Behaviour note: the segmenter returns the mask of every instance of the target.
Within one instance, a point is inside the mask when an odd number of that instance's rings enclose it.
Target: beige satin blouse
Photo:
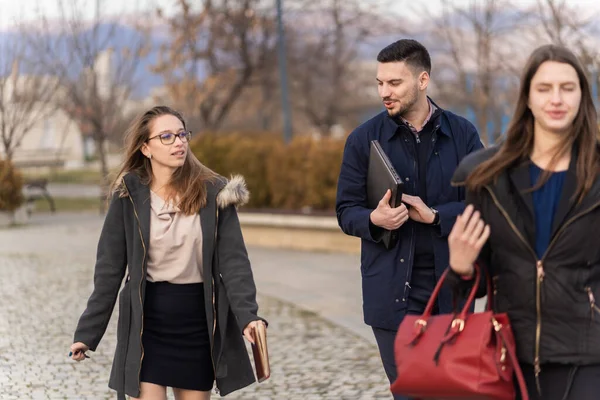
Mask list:
[[[189,216],[180,212],[179,208],[165,201],[151,190],[151,199],[150,235],[147,266],[147,279],[152,282],[166,281],[175,284],[198,283],[203,282],[202,259],[202,235],[200,218],[198,213]]]

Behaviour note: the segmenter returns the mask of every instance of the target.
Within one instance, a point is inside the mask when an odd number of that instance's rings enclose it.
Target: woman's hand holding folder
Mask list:
[[[252,349],[257,379],[259,383],[264,381],[270,377],[270,365],[267,344],[266,326],[264,322],[259,320],[259,321],[252,321],[244,331],[244,335],[246,335],[246,329],[251,338],[246,337],[252,344]]]
[[[257,329],[257,325],[260,324],[265,325],[263,321],[261,320],[256,320],[251,322],[245,327],[245,328],[243,332],[244,337],[252,344],[255,344],[254,337],[254,330]]]

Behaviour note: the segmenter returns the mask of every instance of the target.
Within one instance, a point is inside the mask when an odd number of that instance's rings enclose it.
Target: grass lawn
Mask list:
[[[100,199],[92,198],[67,198],[59,197],[54,199],[57,212],[68,211],[72,212],[77,211],[98,211],[100,206]],[[49,202],[44,199],[37,199],[34,203],[35,207],[33,212],[50,212]]]

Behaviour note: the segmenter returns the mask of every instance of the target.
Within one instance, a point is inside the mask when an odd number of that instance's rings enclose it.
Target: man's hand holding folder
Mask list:
[[[388,189],[384,196],[379,202],[376,209],[373,210],[370,215],[370,219],[373,224],[377,226],[391,231],[397,229],[405,223],[409,218],[409,213],[407,207],[403,204],[395,208],[390,207],[390,202],[392,191]]]
[[[376,240],[380,240],[387,249],[391,249],[396,245],[398,237],[397,229],[406,222],[409,216],[406,206],[402,204],[401,197],[404,191],[404,184],[387,155],[377,140],[372,140],[371,145],[369,159],[367,182],[367,201],[369,208],[373,209],[370,215],[370,221],[373,226],[380,228],[381,232],[373,232],[372,235]]]
[[[410,219],[425,224],[433,224],[435,220],[436,215],[430,207],[426,205],[420,197],[403,194],[402,197],[402,201],[410,206],[409,215]]]

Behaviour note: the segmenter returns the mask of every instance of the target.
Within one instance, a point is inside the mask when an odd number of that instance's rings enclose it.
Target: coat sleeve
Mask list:
[[[236,318],[241,331],[251,322],[257,320],[265,320],[257,316],[258,306],[256,299],[256,288],[250,262],[244,241],[239,220],[235,206],[231,205],[220,210],[219,225],[217,232],[217,246],[219,269],[233,313]]]
[[[457,216],[463,212],[465,207],[464,198],[465,200],[465,190],[461,187],[459,190],[459,195],[461,201],[445,203],[433,206],[438,212],[440,216],[439,235],[442,237],[447,237],[452,229]],[[467,128],[467,135],[468,139],[466,143],[466,155],[477,151],[483,148],[483,145],[476,129],[471,123],[468,123]]]
[[[87,307],[80,318],[74,336],[74,342],[81,342],[87,345],[94,352],[105,332],[116,302],[117,296],[126,271],[127,260],[126,243],[123,214],[123,206],[122,201],[116,193],[112,199],[104,222],[97,248],[97,253],[94,276],[94,289],[87,303]]]
[[[370,215],[373,210],[367,207],[367,194],[366,187],[368,168],[368,147],[366,150],[361,147],[357,141],[357,131],[354,131],[347,139],[345,146],[341,168],[338,181],[336,203],[336,214],[339,225],[343,232],[349,235],[375,242],[379,242],[384,231],[383,229],[374,225],[370,220]]]

